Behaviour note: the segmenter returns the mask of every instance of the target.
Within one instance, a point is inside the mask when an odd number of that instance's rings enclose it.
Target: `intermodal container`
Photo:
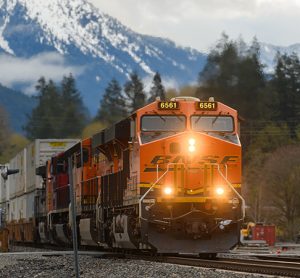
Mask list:
[[[36,169],[40,166],[44,166],[47,160],[49,160],[53,155],[64,151],[71,147],[79,141],[78,139],[37,139],[26,148],[27,152],[27,183],[26,192],[32,191],[38,188],[42,188],[43,184],[43,181],[41,177],[36,175]]]
[[[18,179],[18,174],[13,174],[15,175],[10,175],[8,176],[9,188],[9,199],[15,198],[16,196],[16,189],[19,178]],[[20,167],[18,159],[18,155],[16,156],[10,160],[9,165],[9,169],[20,169],[17,167]]]
[[[0,202],[1,204],[6,202],[6,184],[7,180],[6,182],[0,175]]]
[[[14,221],[22,220],[26,220],[30,218],[34,217],[34,206],[35,202],[34,201],[35,195],[35,191],[28,193],[10,200],[9,204],[9,221],[11,221],[16,220]]]
[[[10,166],[10,169],[19,169],[19,172],[13,175],[15,179],[16,183],[15,190],[16,188],[16,196],[20,196],[24,194],[26,186],[27,179],[26,170],[26,149],[24,149],[17,154],[15,158],[16,160],[16,165],[13,167]]]

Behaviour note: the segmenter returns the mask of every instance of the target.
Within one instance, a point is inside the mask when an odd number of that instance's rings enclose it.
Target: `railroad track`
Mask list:
[[[267,256],[255,255],[256,258],[260,260],[267,260],[280,261],[284,261],[291,262],[300,263],[300,256],[293,256],[295,257],[291,256]]]
[[[194,256],[173,256],[155,255],[130,253],[108,252],[104,252],[106,251],[93,254],[91,251],[91,256],[102,258],[107,258],[111,257],[129,259],[152,261],[160,262],[183,265],[208,268],[228,270],[242,272],[283,276],[288,277],[300,277],[300,263],[299,258],[290,258],[286,257],[282,258],[277,257],[273,258],[268,258],[263,256],[253,259],[219,258],[212,260],[204,259]],[[56,250],[63,250],[71,255],[70,249],[68,248],[57,247]],[[43,249],[52,249],[53,253],[56,252],[51,248],[47,247]],[[51,256],[50,251],[48,256]]]
[[[162,262],[176,264],[192,266],[209,268],[229,270],[234,271],[255,273],[272,275],[276,275],[290,277],[300,277],[300,263],[291,262],[285,261],[261,260],[243,259],[233,259],[221,258],[214,260],[207,260],[196,258],[172,256],[173,257],[163,257],[161,260]]]

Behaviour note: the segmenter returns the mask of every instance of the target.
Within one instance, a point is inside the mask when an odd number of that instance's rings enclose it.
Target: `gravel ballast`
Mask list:
[[[252,274],[246,273],[240,273],[229,271],[202,268],[185,266],[163,263],[138,260],[134,260],[111,258],[102,258],[83,255],[79,255],[80,271],[80,277],[84,278],[99,277],[157,277],[171,277],[173,278],[186,277],[184,278],[193,277],[223,278],[228,277],[236,278],[245,277],[275,277],[273,276]],[[48,278],[62,278],[75,277],[73,268],[74,266],[73,256],[68,255],[50,256],[45,256],[35,253],[18,255],[14,254],[7,255],[7,254],[0,255],[0,277],[26,277],[35,278],[39,277]],[[32,251],[32,249],[27,249],[23,251]],[[14,251],[22,251],[19,249]]]

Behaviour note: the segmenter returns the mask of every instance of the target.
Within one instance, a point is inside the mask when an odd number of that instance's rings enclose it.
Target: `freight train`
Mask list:
[[[227,251],[238,243],[240,227],[245,215],[245,203],[241,193],[241,144],[239,138],[239,124],[237,111],[211,98],[206,102],[192,97],[177,97],[167,101],[158,100],[139,109],[123,120],[89,138],[82,140],[37,140],[10,161],[9,166],[20,170],[18,174],[9,176],[7,181],[1,181],[0,199],[2,210],[6,212],[6,221],[10,239],[14,241],[32,241],[65,245],[72,245],[72,219],[70,209],[70,185],[74,188],[76,209],[76,225],[79,236],[78,244],[103,248],[135,249],[160,253],[183,253],[214,254]],[[43,144],[48,152],[37,146]]]

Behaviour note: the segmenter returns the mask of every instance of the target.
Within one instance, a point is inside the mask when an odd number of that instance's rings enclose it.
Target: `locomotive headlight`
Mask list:
[[[196,142],[194,138],[190,138],[188,142],[189,142],[189,145],[193,145],[194,146]]]
[[[188,147],[189,152],[192,152],[190,153],[195,152],[196,149],[195,146],[191,145]]]
[[[164,186],[163,193],[168,196],[169,196],[173,194],[173,188],[169,186],[165,187]]]
[[[216,195],[221,196],[223,196],[225,192],[224,188],[219,186],[220,187],[216,187],[215,191]]]
[[[188,148],[189,152],[193,153],[193,151],[194,153],[196,149],[195,145],[196,141],[194,138],[190,138],[188,141],[189,145]]]

